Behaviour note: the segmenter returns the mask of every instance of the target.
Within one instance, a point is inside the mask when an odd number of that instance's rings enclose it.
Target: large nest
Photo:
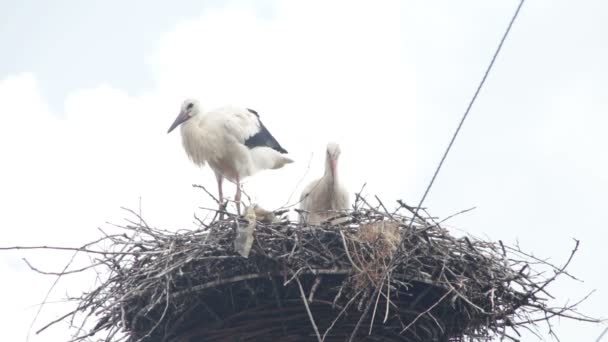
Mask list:
[[[253,244],[246,258],[235,251],[235,231],[251,225],[251,218],[226,214],[224,219],[216,219],[194,231],[169,232],[150,227],[142,220],[123,226],[124,232],[107,236],[95,244],[103,249],[94,251],[99,263],[110,271],[97,289],[78,298],[78,306],[73,315],[81,315],[85,321],[95,317],[95,326],[88,331],[80,330],[74,340],[94,338],[105,341],[267,341],[273,339],[280,341],[443,341],[486,340],[493,336],[517,337],[519,327],[530,327],[557,315],[585,319],[574,312],[574,307],[550,308],[545,300],[549,295],[546,288],[559,274],[565,274],[565,267],[555,267],[524,253],[520,249],[469,237],[455,238],[435,220],[412,215],[413,210],[402,203],[397,211],[388,213],[381,204],[377,207],[357,205],[354,211],[344,214],[339,225],[308,226],[285,219],[271,223],[255,222]],[[539,270],[539,266],[554,268],[548,277]],[[93,252],[93,246],[87,246],[85,252]]]

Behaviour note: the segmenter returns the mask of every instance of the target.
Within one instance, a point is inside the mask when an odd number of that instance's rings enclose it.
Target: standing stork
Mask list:
[[[241,180],[261,170],[268,169],[278,169],[293,161],[282,154],[288,153],[270,133],[262,123],[257,112],[251,109],[234,107],[224,107],[211,111],[204,112],[197,101],[193,99],[188,99],[183,102],[179,114],[169,129],[168,134],[181,124],[181,133],[183,146],[189,158],[193,162],[201,167],[208,163],[216,175],[220,207],[222,207],[224,197],[222,188],[223,178],[228,179],[236,184],[236,191],[235,200],[239,215],[240,211],[241,190],[240,185]]]
[[[325,167],[325,172],[322,177],[312,182],[304,188],[300,198],[300,209],[305,211],[301,219],[309,224],[318,224],[322,221],[336,214],[335,211],[349,209],[349,197],[347,189],[340,183],[337,171],[337,164],[341,151],[338,143],[331,143],[327,144]]]

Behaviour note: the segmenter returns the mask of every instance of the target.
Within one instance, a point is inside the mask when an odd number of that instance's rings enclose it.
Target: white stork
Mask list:
[[[208,163],[216,175],[220,207],[223,203],[223,194],[222,185],[224,177],[236,184],[236,190],[235,201],[240,215],[241,190],[240,183],[242,179],[264,169],[277,169],[293,161],[282,154],[287,153],[265,127],[260,120],[257,112],[251,109],[234,107],[224,107],[211,111],[202,111],[197,100],[187,99],[183,103],[179,114],[167,132],[169,133],[180,125],[183,146],[188,156],[193,162],[201,167]]]
[[[300,208],[305,212],[302,217],[302,220],[310,224],[318,224],[322,221],[335,215],[337,210],[344,210],[349,208],[349,197],[348,192],[344,185],[340,183],[337,171],[337,164],[341,151],[339,145],[335,143],[329,143],[327,146],[325,168],[325,173],[322,177],[312,182],[304,188],[300,198]]]

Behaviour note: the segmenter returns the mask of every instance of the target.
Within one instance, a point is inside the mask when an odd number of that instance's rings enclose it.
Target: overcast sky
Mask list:
[[[108,229],[107,221],[120,223],[126,215],[121,206],[138,209],[140,197],[144,216],[150,224],[167,229],[194,228],[192,215],[199,207],[212,205],[191,183],[202,183],[215,191],[215,179],[209,169],[197,169],[185,156],[177,133],[165,134],[185,97],[196,97],[208,110],[227,103],[257,109],[268,128],[297,162],[281,170],[264,172],[246,181],[245,190],[263,207],[276,208],[297,197],[305,184],[322,173],[324,146],[331,139],[342,144],[341,170],[343,178],[353,193],[365,182],[368,196],[376,194],[389,204],[400,198],[411,204],[417,203],[488,63],[518,1],[312,1],[290,2],[266,1],[91,1],[59,0],[54,2],[2,0],[0,6],[0,155],[3,159],[0,181],[0,245],[79,245],[99,237],[98,227]],[[523,248],[559,264],[567,258],[575,238],[581,240],[580,251],[569,270],[585,283],[563,279],[550,287],[560,305],[597,288],[597,292],[580,308],[588,315],[608,317],[608,258],[604,257],[607,241],[608,129],[608,3],[600,0],[528,0],[425,205],[440,218],[476,205],[475,210],[448,223],[454,233],[520,243]],[[45,270],[60,271],[70,254],[13,252],[0,254],[0,319],[6,341],[23,341],[37,308],[54,279],[32,273],[21,260],[23,256]],[[605,326],[556,320],[561,341],[595,341]],[[50,298],[57,300],[89,288],[92,284],[63,279]],[[30,341],[63,341],[70,335],[67,326],[61,325]],[[35,329],[66,311],[61,304],[46,305]],[[541,334],[547,339],[547,327],[541,327]]]

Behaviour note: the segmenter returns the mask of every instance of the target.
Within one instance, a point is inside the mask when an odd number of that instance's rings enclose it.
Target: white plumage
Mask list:
[[[304,212],[301,219],[309,224],[317,224],[337,214],[337,211],[349,209],[350,204],[348,192],[346,188],[340,181],[337,170],[337,164],[341,151],[339,145],[335,143],[329,143],[327,146],[325,166],[325,173],[322,177],[312,182],[304,188],[300,198],[300,207]]]
[[[183,102],[179,114],[169,129],[168,133],[180,125],[183,146],[188,156],[193,162],[201,167],[208,163],[216,175],[220,205],[223,203],[222,183],[224,178],[234,182],[237,187],[235,199],[239,213],[241,192],[240,185],[241,180],[261,170],[268,169],[277,169],[293,161],[284,155],[288,152],[284,150],[262,123],[254,110],[236,107],[224,107],[208,112],[203,111],[196,100],[189,99]]]

